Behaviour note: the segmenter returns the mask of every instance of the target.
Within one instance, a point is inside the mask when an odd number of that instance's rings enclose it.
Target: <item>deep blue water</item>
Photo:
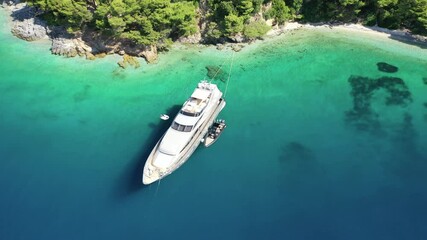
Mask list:
[[[427,86],[423,81],[427,76],[427,53],[425,49],[386,39],[335,30],[303,30],[245,48],[235,56],[235,62],[226,97],[227,105],[221,115],[229,125],[217,143],[208,149],[199,148],[186,164],[159,183],[144,187],[140,183],[144,160],[169,123],[159,121],[159,114],[167,112],[173,114],[205,74],[207,65],[218,65],[230,59],[231,53],[207,48],[176,49],[161,56],[160,63],[153,65],[142,64],[140,69],[119,70],[116,56],[89,62],[83,59],[67,59],[50,55],[46,43],[28,43],[13,38],[4,22],[0,34],[0,126],[0,240],[33,239],[348,239],[427,239],[427,150]],[[397,73],[378,72],[376,62],[387,62],[400,68]],[[7,21],[2,11],[1,22]],[[222,90],[226,85],[217,80]]]

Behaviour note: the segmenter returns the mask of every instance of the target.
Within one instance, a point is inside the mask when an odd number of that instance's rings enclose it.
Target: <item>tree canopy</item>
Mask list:
[[[243,34],[249,39],[261,37],[269,29],[264,20],[272,19],[275,24],[282,24],[289,20],[299,20],[311,22],[326,21],[355,22],[395,29],[400,28],[407,28],[416,33],[427,34],[427,0],[312,0],[308,1],[294,0],[203,0],[207,5],[207,9],[202,17],[202,11],[198,10],[201,1],[191,0],[28,0],[29,4],[44,10],[44,18],[51,24],[65,26],[69,32],[81,31],[84,27],[120,38],[128,39],[140,44],[151,45],[173,40],[196,33],[199,29],[197,25],[200,18],[206,20],[206,26],[203,33],[206,39],[213,42],[226,38],[231,38],[237,34]]]

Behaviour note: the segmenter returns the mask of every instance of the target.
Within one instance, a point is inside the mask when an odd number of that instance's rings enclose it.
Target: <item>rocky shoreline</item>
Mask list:
[[[21,39],[28,41],[51,40],[51,50],[52,54],[64,56],[68,57],[83,56],[90,60],[110,54],[117,54],[125,56],[127,60],[131,57],[143,57],[149,64],[154,62],[158,59],[158,54],[156,46],[146,46],[138,45],[126,40],[120,40],[114,39],[100,35],[95,35],[89,29],[78,35],[71,35],[62,27],[49,27],[46,22],[37,17],[40,13],[33,7],[29,6],[25,3],[20,3],[19,0],[2,2],[2,7],[7,11],[11,18],[11,31],[13,35]]]
[[[123,61],[117,64],[121,67],[125,67],[129,65],[136,67],[140,65],[132,64],[122,64],[128,62],[133,62],[132,57],[142,57],[149,63],[154,63],[158,58],[158,50],[156,46],[147,46],[139,45],[125,39],[117,39],[97,34],[89,30],[85,30],[81,33],[77,35],[71,35],[62,27],[49,27],[46,22],[37,17],[40,13],[33,7],[29,6],[25,3],[21,3],[20,0],[7,1],[2,2],[2,6],[10,15],[12,19],[11,28],[12,34],[21,39],[28,41],[48,40],[51,41],[51,52],[54,54],[68,57],[83,56],[90,60],[105,56],[109,54],[118,54],[123,56]],[[325,24],[321,23],[315,24],[302,24],[294,22],[290,22],[282,26],[273,26],[271,30],[266,34],[266,37],[274,37],[286,32],[304,28],[340,28],[353,31],[362,31],[381,34],[390,38],[409,43],[423,46],[427,46],[427,37],[410,34],[408,31],[392,30],[376,27],[366,27],[359,24]],[[217,49],[221,50],[225,48],[230,48],[238,53],[248,43],[243,43],[243,39],[235,39],[235,43],[217,44]],[[186,44],[200,44],[203,40],[199,30],[195,35],[179,39],[178,42]]]

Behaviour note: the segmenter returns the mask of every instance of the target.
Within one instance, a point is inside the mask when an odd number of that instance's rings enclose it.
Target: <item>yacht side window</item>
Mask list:
[[[179,124],[174,121],[174,123],[173,121],[171,128],[172,126],[172,129],[178,130],[178,128]]]
[[[185,125],[184,132],[190,132],[192,130],[193,126],[188,126],[190,125],[186,126]]]
[[[183,125],[179,124],[174,121],[172,124],[172,129],[174,129],[178,131],[185,132],[190,132],[193,128],[193,126],[189,125]]]

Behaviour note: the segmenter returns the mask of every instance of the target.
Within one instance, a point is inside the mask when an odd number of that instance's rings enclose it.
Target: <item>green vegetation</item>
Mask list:
[[[405,28],[409,29],[416,33],[427,34],[427,0],[313,0],[305,2],[302,6],[301,11],[304,20],[313,22],[320,21],[360,22],[369,25],[378,25],[378,26],[392,29]]]
[[[427,0],[312,0],[308,1],[298,0],[204,0],[197,1],[193,0],[28,0],[30,4],[45,11],[43,15],[49,24],[65,26],[70,33],[78,32],[84,29],[89,29],[121,39],[128,39],[143,45],[159,45],[166,46],[178,38],[191,35],[197,32],[199,19],[203,19],[207,22],[202,30],[205,41],[210,42],[224,41],[241,33],[248,40],[262,37],[270,29],[264,20],[272,19],[274,24],[282,24],[290,20],[297,20],[311,22],[325,21],[356,22],[394,29],[399,28],[407,28],[416,33],[427,34]],[[199,4],[205,4],[207,8],[204,12],[199,10]]]
[[[270,28],[269,28],[263,20],[259,20],[261,21],[255,21],[251,22],[244,27],[243,33],[247,38],[251,40],[260,38],[266,34]]]
[[[266,18],[268,19],[272,18],[273,19],[279,24],[284,24],[286,21],[291,19],[290,11],[289,6],[288,8],[283,0],[273,0],[271,9],[268,10],[265,14]]]
[[[175,39],[182,36],[187,36],[193,34],[197,31],[196,14],[196,5],[191,1],[149,0],[31,0],[31,4],[45,11],[44,17],[52,24],[61,25],[66,26],[69,32],[79,31],[85,26],[91,27],[100,32],[106,33],[120,38],[129,39],[141,44],[149,45],[171,41],[168,39]]]

